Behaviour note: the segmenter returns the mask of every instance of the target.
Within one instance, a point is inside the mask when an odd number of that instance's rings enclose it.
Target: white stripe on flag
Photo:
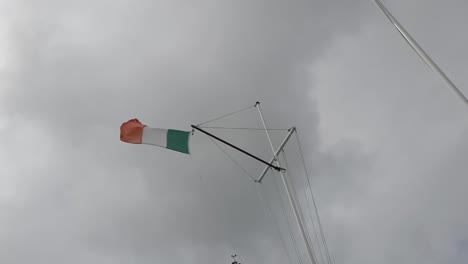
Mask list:
[[[154,145],[166,148],[167,146],[167,134],[168,130],[167,129],[163,129],[146,127],[143,129],[142,144],[147,144]]]

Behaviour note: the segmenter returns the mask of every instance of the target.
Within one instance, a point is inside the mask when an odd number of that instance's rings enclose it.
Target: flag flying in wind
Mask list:
[[[128,143],[135,144],[144,144],[153,145],[169,149],[183,153],[190,154],[189,146],[190,132],[170,129],[151,128],[146,125],[141,123],[137,118],[128,121],[122,124],[120,128],[120,137],[121,141]]]

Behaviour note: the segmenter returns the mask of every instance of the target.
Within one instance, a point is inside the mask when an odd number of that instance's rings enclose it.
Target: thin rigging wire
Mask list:
[[[319,249],[321,260],[322,263],[324,263],[325,259],[323,255],[322,249],[320,245],[319,235],[317,233],[316,227],[314,222],[310,207],[309,198],[308,200],[307,196],[305,192],[303,192],[308,206],[307,208],[308,214],[309,212],[310,219],[315,236]],[[286,157],[285,150],[282,150],[282,155],[285,162],[285,167],[288,172],[289,165],[288,167],[288,162]],[[309,235],[309,240],[311,240],[310,237]],[[293,180],[291,176],[292,182]]]
[[[212,127],[200,126],[200,128],[218,129],[235,130],[248,130],[263,131],[266,129],[262,128],[254,128],[236,127]],[[270,129],[272,128],[266,130],[271,131],[287,131],[290,129],[279,129],[281,128],[274,129]]]
[[[321,224],[319,213],[317,207],[314,196],[312,190],[308,172],[305,161],[304,155],[302,149],[300,140],[298,135],[298,131],[296,129],[296,135],[297,143],[299,147],[301,157],[306,175],[307,181],[309,186],[309,190],[311,195],[314,207],[315,212],[316,214],[320,232],[321,234],[322,242],[324,246],[328,261],[329,264],[333,263],[331,259],[328,247],[326,241],[322,225]]]
[[[250,106],[248,107],[247,107],[237,111],[235,111],[231,113],[218,117],[199,124],[196,126],[202,126],[200,125],[206,124],[210,122],[211,122],[224,118],[238,113],[254,107],[256,106]]]
[[[257,109],[268,139],[275,160],[277,156],[275,151],[273,145],[271,138],[267,129],[268,129],[265,122],[260,106],[259,102],[258,102],[254,105]],[[315,257],[315,253],[313,253],[314,249],[313,250],[313,245],[308,245],[310,240],[310,237],[307,241],[307,237],[305,240],[307,249],[311,259],[312,263],[316,263]],[[301,214],[299,210],[298,225],[299,224],[302,234],[306,233],[303,229],[302,224],[304,222],[302,214]],[[287,185],[287,180],[286,180],[281,171],[280,172],[280,173],[285,184]],[[293,193],[292,198],[289,194],[291,200],[294,200],[294,195]],[[276,162],[279,167],[279,162],[278,160]],[[292,191],[294,194],[294,187],[293,189],[292,187]],[[293,204],[293,208],[294,206],[294,202],[292,202]],[[297,212],[295,212],[296,214],[296,218],[297,216]],[[288,188],[287,186],[285,187]]]
[[[312,191],[310,182],[308,172],[305,165],[305,161],[303,155],[302,150],[297,133],[296,134],[304,167],[306,173],[307,179],[313,202],[319,225],[322,238],[325,248],[328,259],[328,263],[332,263],[326,243],[323,231],[315,201]],[[291,228],[291,226],[284,207],[284,199],[281,193],[276,179],[275,180],[275,185],[277,190],[280,194],[282,200],[281,207],[283,214],[287,221],[288,225],[288,230],[292,240],[296,254],[301,264],[303,264],[302,256],[300,256],[295,238]],[[242,109],[207,121],[196,125],[199,126],[233,115],[251,108],[255,107],[257,105],[253,105]],[[222,148],[212,139],[210,139],[217,147],[221,149],[223,153],[229,157],[238,167],[242,169],[247,176],[254,181],[255,180],[243,167]],[[204,128],[223,129],[233,129],[256,130],[288,130],[286,129],[269,129],[247,128],[238,128],[216,127],[206,127]]]
[[[278,235],[279,236],[284,250],[287,256],[289,263],[292,264],[292,260],[286,245],[285,241],[282,236],[279,224],[274,216],[273,211],[269,203],[264,200],[262,195],[263,193],[260,186],[260,183],[255,183],[257,191],[258,196],[261,202],[265,214],[268,219],[273,219],[274,224],[276,228],[274,229],[277,231]],[[268,205],[267,206],[268,210],[263,205],[264,204]],[[268,211],[268,216],[267,214]]]
[[[249,174],[245,168],[244,168],[230,155],[215,141],[210,137],[209,138],[219,149],[235,163],[238,167],[242,169],[245,174],[253,181],[255,182],[255,181],[254,177]]]
[[[273,177],[275,182],[276,190],[280,195],[281,199],[281,206],[280,206],[282,210],[283,216],[286,219],[288,228],[289,234],[291,237],[292,242],[296,253],[296,255],[300,263],[300,264],[304,264],[302,257],[300,254],[298,249],[296,240],[288,217],[284,206],[285,201],[282,193],[280,190],[278,183],[277,177]],[[273,171],[273,176],[275,176],[274,172]]]
[[[295,190],[294,185],[294,181],[290,173],[288,172],[290,171],[289,168],[285,153],[285,152],[284,148],[281,152],[282,155],[285,163],[286,174],[287,172],[291,183],[291,191],[293,195],[293,196],[297,201],[300,208],[300,205],[301,207],[300,202],[298,199],[297,193]],[[304,215],[301,213],[300,215],[299,213],[302,222],[304,223],[305,227],[307,230],[307,232],[305,232],[307,241],[310,241],[310,244],[313,255],[316,255],[314,245],[313,247],[312,238],[311,240],[309,229],[305,221]]]

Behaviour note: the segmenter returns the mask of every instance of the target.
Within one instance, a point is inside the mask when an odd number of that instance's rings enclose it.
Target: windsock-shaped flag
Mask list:
[[[187,154],[190,154],[189,145],[190,136],[190,132],[170,129],[152,128],[146,125],[141,123],[137,118],[128,121],[122,124],[120,128],[120,140],[127,143],[136,144],[142,144],[153,145],[176,151]]]

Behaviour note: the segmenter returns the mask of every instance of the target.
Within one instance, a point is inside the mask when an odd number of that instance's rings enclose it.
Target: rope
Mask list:
[[[235,163],[238,167],[242,169],[245,174],[253,181],[255,182],[255,181],[254,177],[249,174],[245,168],[244,168],[230,155],[220,146],[210,137],[209,138],[219,149]]]
[[[278,223],[275,217],[274,216],[271,206],[266,202],[264,201],[260,184],[256,183],[256,185],[257,193],[263,208],[265,216],[269,219],[273,219],[272,221],[274,222],[275,228],[279,236],[284,250],[287,256],[289,263],[292,264],[291,256],[290,255],[285,242],[282,235],[281,236],[281,231]],[[265,206],[263,206],[264,203],[268,204],[267,205],[268,210],[266,210]],[[268,216],[267,214],[268,211]]]
[[[224,118],[238,113],[254,107],[256,106],[250,106],[245,108],[244,108],[240,110],[236,111],[233,112],[219,117],[213,119],[199,124],[196,126],[202,126],[200,125],[206,124],[210,122],[211,122]]]
[[[221,129],[238,130],[253,130],[264,131],[265,129],[263,128],[254,128],[236,127],[213,127],[199,126],[202,128],[217,129]],[[288,131],[288,129],[281,129],[277,128],[279,129],[267,129],[269,131]]]
[[[297,130],[296,131],[296,135],[297,143],[299,147],[301,157],[306,175],[307,180],[314,207],[315,212],[317,217],[319,228],[321,234],[322,242],[324,246],[328,262],[327,263],[331,264],[333,263],[331,259],[328,247],[326,241],[322,225],[321,224],[319,213],[317,207],[314,196],[312,190],[308,171],[305,163],[305,159],[303,153],[300,141]]]
[[[298,200],[298,205],[301,206],[296,192],[294,186],[294,182],[293,178],[289,172],[290,171],[289,168],[285,153],[285,152],[284,148],[281,152],[282,155],[284,160],[285,164],[286,173],[288,173],[291,180],[291,186],[292,184],[291,192],[292,192],[294,197]],[[305,225],[306,230],[307,229],[306,235],[306,239],[311,242],[310,243],[311,249],[314,256],[316,255],[314,246],[313,246],[309,231],[305,221],[304,216],[301,212],[299,215],[300,215],[301,220]]]
[[[300,264],[304,264],[303,261],[302,257],[299,252],[293,231],[292,230],[290,222],[285,209],[284,206],[285,201],[283,196],[278,185],[277,178],[278,177],[274,177],[274,180],[277,192],[280,194],[281,200],[282,201],[281,206],[282,212],[287,222],[288,230],[290,236],[293,244],[294,250],[295,248],[296,255],[300,263]]]
[[[320,245],[319,236],[317,233],[316,227],[314,222],[313,219],[312,213],[311,213],[309,200],[305,192],[303,192],[308,206],[307,209],[307,210],[309,214],[312,225],[312,227],[314,231],[315,237],[318,243],[319,250],[321,259],[321,262],[324,263],[325,259],[323,255],[322,249]],[[282,155],[285,162],[285,167],[287,171],[289,171],[288,167],[289,168],[287,159],[284,150],[282,150]],[[311,241],[309,234],[307,234],[310,241]],[[292,182],[293,180],[291,176]]]

